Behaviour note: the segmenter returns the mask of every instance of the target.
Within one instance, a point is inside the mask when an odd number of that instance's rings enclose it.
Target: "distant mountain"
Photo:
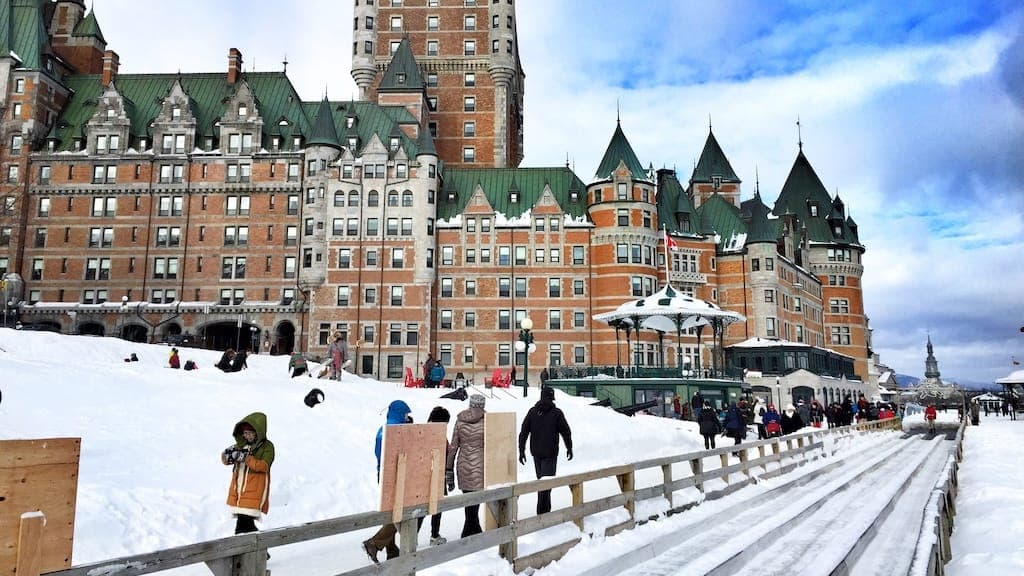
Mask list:
[[[917,384],[920,380],[920,378],[914,376],[902,374],[895,374],[895,378],[900,388],[909,388]]]

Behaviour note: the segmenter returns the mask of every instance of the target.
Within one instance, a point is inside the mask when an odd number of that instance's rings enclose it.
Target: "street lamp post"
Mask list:
[[[520,331],[515,346],[516,352],[524,352],[523,397],[527,397],[527,393],[529,384],[528,378],[529,368],[529,354],[536,349],[531,331],[533,327],[533,322],[529,317],[525,317],[521,320],[520,327]]]
[[[778,410],[781,411],[782,409],[782,405],[781,401],[782,399],[780,378],[776,376],[776,387],[778,398]]]
[[[9,327],[8,326],[9,302],[10,301],[5,297],[4,302],[3,326],[5,328]]]
[[[250,342],[252,353],[258,354],[259,350],[258,343],[258,334],[257,336],[258,328],[255,326],[250,326],[250,334],[251,332]]]
[[[124,339],[124,315],[126,312],[128,301],[128,296],[124,294],[121,298],[121,304],[120,309],[119,322],[120,326],[118,332],[118,337]]]

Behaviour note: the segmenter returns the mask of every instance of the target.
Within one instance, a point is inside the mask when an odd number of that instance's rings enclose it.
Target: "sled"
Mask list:
[[[321,379],[328,378],[330,370],[330,366],[324,366],[320,371],[317,376],[318,379]]]
[[[781,436],[782,431],[780,423],[773,421],[766,424],[765,427],[766,435],[769,437],[777,437]]]

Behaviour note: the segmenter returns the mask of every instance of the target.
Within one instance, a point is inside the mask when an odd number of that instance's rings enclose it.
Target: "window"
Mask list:
[[[580,296],[584,295],[584,288],[585,284],[583,279],[574,279],[573,282],[573,294],[576,296]]]
[[[34,258],[32,262],[32,266],[31,277],[32,280],[41,280],[43,276],[44,263],[43,259],[39,258]]]
[[[471,31],[476,29],[476,15],[466,15],[464,18],[464,30]]]
[[[578,328],[585,328],[585,320],[586,314],[583,312],[573,312],[573,327]]]
[[[793,300],[793,307],[794,311],[798,312],[802,311],[802,301],[801,297],[794,297]]]
[[[284,274],[284,278],[289,279],[296,277],[297,265],[297,259],[294,255],[285,257]]]
[[[233,257],[230,256],[222,258],[222,266],[221,279],[244,279],[246,276],[246,257],[242,256]]]
[[[465,282],[465,296],[476,296],[476,280],[467,279]]]
[[[439,56],[439,42],[435,40],[428,40],[426,45],[427,47],[427,56]]]
[[[572,261],[573,265],[583,265],[585,261],[584,255],[585,253],[585,246],[573,246],[572,251]]]
[[[366,267],[375,267],[378,265],[377,250],[367,250],[365,256],[365,261],[364,263]]]
[[[764,292],[764,301],[767,303],[774,303],[774,297],[775,291],[772,289],[765,289]]]
[[[439,30],[439,16],[427,16],[427,31],[435,31]]]
[[[628,200],[628,192],[626,183],[621,182],[617,184],[616,193],[616,200]]]
[[[499,310],[498,319],[498,329],[505,330],[509,330],[511,327],[511,312],[508,310]]]
[[[561,288],[562,282],[560,278],[549,278],[548,285],[548,297],[561,297]]]
[[[560,248],[551,248],[549,251],[549,261],[552,263],[560,263],[561,261],[560,252]]]
[[[830,312],[834,314],[849,314],[849,301],[846,299],[830,299]]]
[[[299,199],[298,195],[289,195],[287,198],[287,202],[286,211],[287,215],[297,215],[299,207]]]
[[[476,110],[476,100],[474,96],[464,96],[464,111],[468,112],[472,112]]]
[[[463,126],[463,130],[464,136],[470,137],[476,135],[475,126],[475,121],[466,121]]]
[[[475,40],[464,40],[464,55],[469,56],[476,54],[476,44]]]
[[[225,206],[225,215],[249,215],[250,209],[250,196],[227,196]]]
[[[452,330],[452,310],[440,310],[440,328],[446,330]]]
[[[500,50],[500,41],[496,39],[492,41],[491,52],[494,53],[498,53]]]
[[[111,258],[88,258],[86,264],[85,280],[106,280],[110,278]]]
[[[770,257],[766,257],[765,260],[765,270],[768,271],[773,271],[774,269],[774,259]]]
[[[393,306],[403,306],[404,288],[401,286],[391,286],[390,289],[390,304]]]
[[[829,286],[846,286],[846,277],[842,275],[829,275],[828,280],[829,278]]]
[[[16,78],[14,84],[14,93],[19,94],[24,93],[25,81],[23,78]]]
[[[753,258],[751,261],[751,271],[755,272],[760,270],[760,260],[757,258]]]
[[[536,248],[535,250],[534,263],[544,263],[546,259],[546,250],[543,248]]]
[[[453,296],[453,280],[450,278],[441,278],[441,296],[449,298]]]
[[[376,288],[369,287],[364,289],[364,294],[363,303],[368,304],[376,304]]]
[[[475,162],[475,147],[463,147],[463,162]]]
[[[474,72],[466,72],[464,75],[464,85],[467,87],[472,87],[476,85],[476,76]]]
[[[442,265],[454,265],[454,248],[451,246],[442,246]]]
[[[549,329],[561,329],[561,310],[548,310],[548,325]]]
[[[153,279],[173,279],[177,278],[178,268],[178,258],[154,258],[153,275]]]
[[[766,334],[769,337],[775,337],[777,334],[776,319],[771,317],[765,318]]]
[[[113,227],[107,227],[103,228],[90,228],[88,247],[97,247],[108,248],[112,246],[113,238]]]
[[[392,31],[402,31],[402,16],[391,16],[390,22],[390,26]]]
[[[219,305],[239,305],[243,303],[245,295],[244,289],[235,289],[228,288],[220,290],[220,296]]]
[[[438,83],[438,75],[435,73],[427,73],[425,82],[427,87],[437,87]]]
[[[515,294],[517,298],[524,298],[527,296],[527,292],[528,286],[527,279],[523,277],[517,277],[515,280]]]
[[[394,268],[399,269],[404,267],[404,252],[405,252],[404,248],[393,248],[392,250],[391,267]]]
[[[351,299],[351,288],[348,286],[338,286],[337,291],[336,302],[338,306],[349,306]]]
[[[229,226],[224,228],[224,246],[246,246],[248,243],[248,226]]]
[[[629,209],[617,209],[617,226],[629,226]]]
[[[51,199],[44,197],[39,199],[37,213],[39,217],[45,217],[49,216],[51,205]]]
[[[830,326],[831,340],[831,344],[836,345],[850,345],[851,342],[850,337],[850,328],[846,326]]]
[[[498,293],[499,297],[506,298],[511,295],[511,280],[508,278],[498,278]]]

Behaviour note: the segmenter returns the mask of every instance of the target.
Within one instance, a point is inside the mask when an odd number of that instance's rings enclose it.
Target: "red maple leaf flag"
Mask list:
[[[666,248],[673,251],[681,249],[680,243],[668,235],[666,230],[665,238]]]

